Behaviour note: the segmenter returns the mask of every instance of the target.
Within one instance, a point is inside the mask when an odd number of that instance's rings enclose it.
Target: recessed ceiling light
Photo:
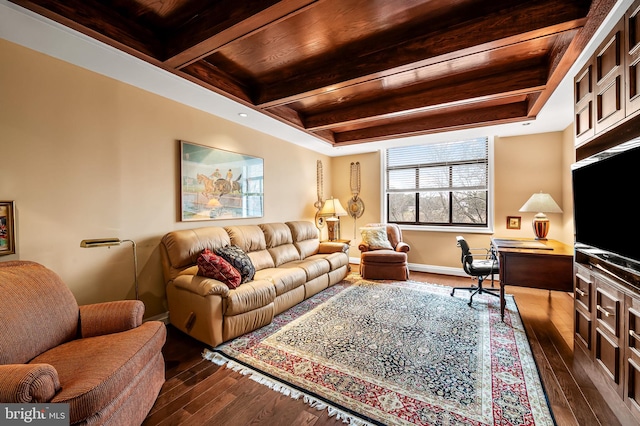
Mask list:
[[[248,116],[248,114],[246,113],[239,113],[238,115],[243,118],[249,117]]]

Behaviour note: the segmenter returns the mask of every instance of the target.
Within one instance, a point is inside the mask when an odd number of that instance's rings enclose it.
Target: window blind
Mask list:
[[[389,148],[386,153],[387,172],[386,192],[408,192],[454,191],[465,190],[486,190],[488,186],[488,137],[467,140],[414,146]]]

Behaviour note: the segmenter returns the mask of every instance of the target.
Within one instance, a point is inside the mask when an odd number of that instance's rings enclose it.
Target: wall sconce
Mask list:
[[[550,223],[545,213],[562,213],[562,209],[558,205],[553,199],[550,194],[540,192],[532,195],[528,201],[520,208],[519,212],[537,212],[532,223],[535,235],[537,240],[545,240],[550,227]]]
[[[138,270],[137,259],[137,254],[136,243],[132,240],[129,239],[121,240],[117,238],[103,238],[99,239],[86,239],[81,241],[80,247],[85,248],[103,247],[107,246],[107,247],[120,245],[121,243],[128,242],[132,244],[133,251],[134,265],[135,291],[135,296],[136,300],[139,300]]]
[[[340,239],[340,226],[339,217],[348,215],[346,211],[341,205],[340,201],[332,197],[326,200],[319,214],[328,218],[326,220],[328,232],[328,238],[331,242]]]

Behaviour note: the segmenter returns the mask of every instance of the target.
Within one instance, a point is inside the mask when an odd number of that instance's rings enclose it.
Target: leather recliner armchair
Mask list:
[[[398,225],[394,224],[369,224],[365,227],[386,227],[386,232],[391,248],[385,249],[375,249],[363,242],[358,245],[361,252],[360,265],[360,274],[364,279],[372,279],[409,280],[409,275],[408,260],[407,253],[410,249],[409,245],[402,241],[402,232]]]

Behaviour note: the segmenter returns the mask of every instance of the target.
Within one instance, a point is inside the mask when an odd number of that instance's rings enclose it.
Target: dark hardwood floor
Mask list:
[[[202,359],[201,354],[205,346],[168,325],[168,339],[163,351],[166,364],[166,381],[154,406],[143,425],[222,425],[226,426],[255,425],[342,425],[342,421],[328,416],[327,411],[309,407],[301,400],[295,400],[267,388],[240,374]],[[612,409],[606,404],[588,375],[578,367],[573,367],[573,299],[570,293],[556,292],[507,286],[506,292],[514,295],[523,320],[548,398],[557,424],[587,426],[593,425],[614,426],[628,423],[617,418]],[[411,272],[411,280],[453,286],[470,284],[470,278]]]

